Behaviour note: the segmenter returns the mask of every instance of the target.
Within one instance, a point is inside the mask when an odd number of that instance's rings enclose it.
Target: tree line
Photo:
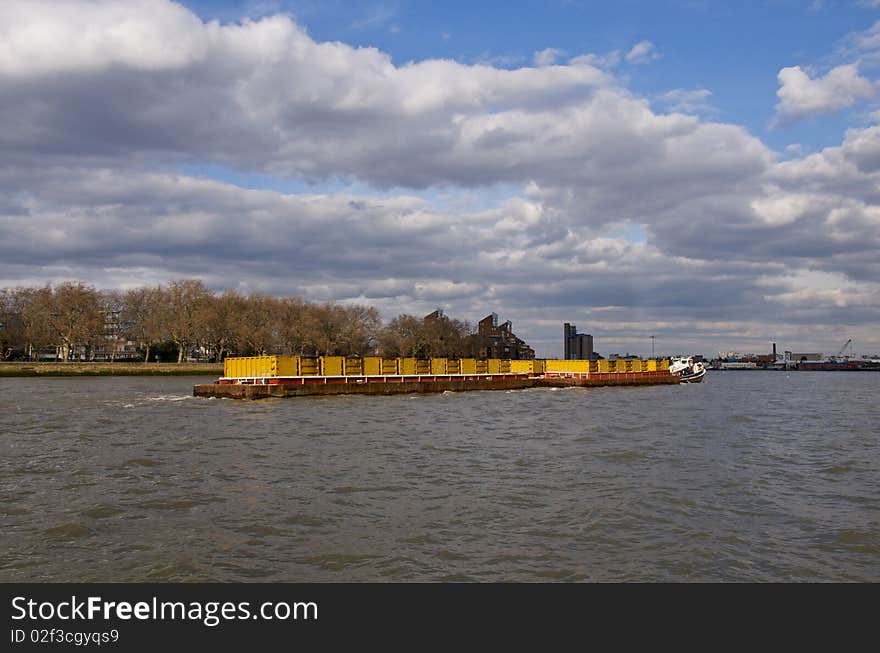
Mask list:
[[[428,357],[435,356],[457,357],[478,356],[479,342],[470,324],[437,314],[424,318],[403,314],[384,324],[376,308],[366,305],[307,301],[297,297],[277,297],[255,292],[244,294],[232,289],[214,294],[199,280],[182,279],[155,286],[134,288],[126,291],[102,290],[81,282],[67,282],[42,286],[0,289],[0,360],[140,360],[147,361],[176,359],[178,363],[190,358],[218,362],[229,356],[280,354],[362,356],[367,355]]]

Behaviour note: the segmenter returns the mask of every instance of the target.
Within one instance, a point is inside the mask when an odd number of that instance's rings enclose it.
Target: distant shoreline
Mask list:
[[[82,377],[105,376],[209,376],[218,377],[223,375],[223,365],[212,363],[178,363],[82,362],[0,362],[0,378],[19,377]]]

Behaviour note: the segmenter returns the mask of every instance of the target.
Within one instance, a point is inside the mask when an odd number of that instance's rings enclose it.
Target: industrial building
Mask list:
[[[593,360],[594,356],[592,335],[577,333],[577,327],[569,323],[564,323],[564,360]]]
[[[499,358],[517,360],[534,360],[536,351],[513,333],[511,320],[500,324],[496,313],[492,313],[478,322],[478,328],[476,336],[477,342],[478,358]]]

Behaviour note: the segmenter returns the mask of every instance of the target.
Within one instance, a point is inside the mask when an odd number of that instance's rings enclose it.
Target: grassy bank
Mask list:
[[[222,364],[206,363],[183,363],[179,365],[175,363],[119,363],[99,362],[83,363],[79,362],[59,363],[42,362],[38,363],[0,362],[0,377],[39,377],[84,376],[210,376],[215,377],[222,376],[223,368]]]

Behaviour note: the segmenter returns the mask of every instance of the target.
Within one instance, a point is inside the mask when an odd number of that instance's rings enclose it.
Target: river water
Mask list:
[[[710,372],[704,384],[637,388],[544,389],[409,396],[363,396],[240,401],[192,398],[193,378],[0,379],[0,581],[160,581],[550,582],[565,581],[879,581],[880,573],[880,372]]]

